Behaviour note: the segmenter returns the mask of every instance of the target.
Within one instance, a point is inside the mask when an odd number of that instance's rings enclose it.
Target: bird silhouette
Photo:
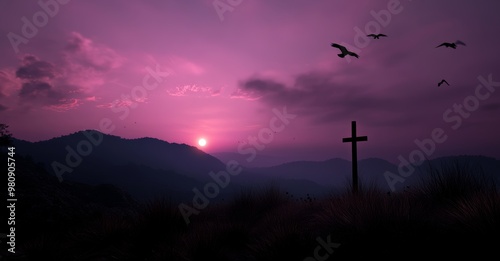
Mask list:
[[[459,40],[456,41],[452,43],[448,42],[444,42],[436,47],[437,48],[443,46],[448,47],[446,48],[451,48],[456,49],[457,47],[457,45],[461,45],[465,46],[467,45],[463,42]]]
[[[370,34],[366,36],[373,37],[373,39],[379,39],[379,37],[387,37],[387,35],[383,34]]]
[[[331,46],[339,49],[341,52],[341,53],[337,55],[342,58],[343,58],[347,55],[353,56],[357,58],[359,58],[359,55],[353,52],[347,50],[347,48],[341,45],[334,43],[332,43]]]
[[[449,87],[449,83],[445,80],[443,79],[438,83],[438,87],[442,85],[444,83],[446,83]]]

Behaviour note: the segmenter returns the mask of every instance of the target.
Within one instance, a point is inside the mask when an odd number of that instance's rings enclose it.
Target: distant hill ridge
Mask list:
[[[127,191],[136,198],[144,199],[165,194],[177,199],[188,199],[193,196],[192,188],[201,188],[209,182],[213,181],[209,173],[223,171],[226,167],[227,158],[219,159],[196,148],[185,144],[172,143],[151,137],[128,139],[91,130],[85,130],[43,141],[33,142],[14,139],[17,153],[31,157],[34,161],[42,163],[49,173],[55,175],[54,166],[60,166],[59,171],[69,170],[60,175],[62,179],[96,185],[109,183]],[[245,167],[239,175],[231,177],[230,185],[221,191],[220,199],[245,187],[262,186],[272,181],[281,185],[284,190],[303,194],[310,193],[321,194],[333,190],[346,189],[351,183],[351,161],[339,158],[320,161],[299,161],[289,162],[269,167]],[[358,161],[360,185],[374,185],[385,190],[390,190],[384,173],[389,172],[400,176],[400,167],[385,160],[377,158],[367,158]],[[469,162],[472,167],[475,163],[500,182],[500,161],[493,158],[481,156],[459,155],[430,160],[432,164],[437,166],[443,162]],[[414,172],[402,182],[396,184],[397,189],[403,189],[418,181],[426,167],[426,164],[415,168]]]

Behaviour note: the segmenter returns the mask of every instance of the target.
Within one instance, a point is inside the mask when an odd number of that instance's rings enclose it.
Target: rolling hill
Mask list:
[[[217,158],[189,145],[172,143],[152,138],[127,139],[94,131],[87,130],[43,141],[35,142],[14,139],[17,153],[26,156],[43,165],[48,172],[59,177],[61,181],[73,181],[91,185],[110,184],[129,192],[137,201],[166,196],[176,201],[188,201],[193,199],[193,188],[203,189],[205,185],[215,182],[209,173],[217,173],[226,169],[227,158]],[[351,186],[351,162],[345,159],[336,158],[323,161],[295,161],[268,167],[242,167],[241,173],[230,177],[230,185],[220,190],[220,194],[214,200],[228,198],[244,189],[264,187],[272,183],[281,189],[299,197],[307,195],[319,196],[346,190]],[[468,163],[471,168],[480,168],[490,177],[500,182],[500,161],[489,157],[463,155],[434,159],[418,167],[402,181],[395,184],[396,190],[402,190],[415,185],[429,174],[429,165],[435,168],[455,162]],[[358,164],[360,186],[374,186],[385,191],[391,191],[386,178],[386,172],[398,175],[400,167],[380,158],[359,159]]]

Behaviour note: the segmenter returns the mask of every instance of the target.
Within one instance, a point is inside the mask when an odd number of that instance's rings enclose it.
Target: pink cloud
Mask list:
[[[44,109],[47,109],[52,110],[58,112],[62,112],[70,110],[75,108],[82,104],[82,100],[72,98],[70,99],[65,99],[59,100],[59,102],[60,103],[46,106],[43,106]]]
[[[18,93],[19,101],[24,104],[47,106],[65,104],[64,100],[70,96],[69,89],[65,89],[63,86],[59,85],[58,79],[60,76],[60,72],[58,68],[51,63],[39,59],[32,55],[25,55],[22,60],[22,64],[16,71],[16,76],[21,82],[21,86]]]
[[[122,67],[126,59],[118,54],[111,48],[98,44],[76,32],[72,32],[68,40],[65,50],[63,51],[65,74],[66,74],[65,81],[67,84],[72,85],[79,86],[87,92],[89,92],[94,88],[103,85],[107,82],[107,74],[112,70]]]
[[[14,94],[17,94],[18,105],[27,108],[34,108],[39,107],[56,111],[64,111],[75,108],[87,101],[94,101],[98,99],[92,92],[99,87],[110,81],[108,74],[110,70],[116,69],[123,65],[125,59],[112,49],[105,46],[96,44],[91,40],[74,31],[70,36],[65,49],[61,51],[63,59],[57,62],[46,61],[30,54],[23,55],[18,68],[4,68],[0,70],[0,98],[10,97]]]
[[[131,107],[135,102],[129,99],[121,98],[123,99],[118,99],[111,102],[107,103],[100,104],[95,107],[99,108],[110,109],[114,108],[123,107]]]
[[[0,70],[0,98],[4,97],[8,97],[19,90],[21,85],[21,80],[15,76],[15,72],[14,71],[7,68],[8,69],[4,69]]]
[[[72,32],[67,43],[65,51],[66,57],[69,63],[73,64],[75,63],[85,67],[92,68],[97,71],[108,71],[120,67],[124,63],[125,59],[119,55],[112,49],[105,46],[96,44],[88,38],[86,38],[77,32]]]
[[[193,95],[195,94],[205,96],[216,96],[220,95],[221,91],[221,89],[215,89],[211,87],[203,86],[201,86],[194,84],[190,85],[177,86],[172,89],[167,90],[167,93],[172,96],[186,96],[190,94]]]
[[[97,100],[96,96],[91,96],[86,98],[85,99],[85,100],[90,101],[97,101]]]
[[[182,57],[177,56],[173,58],[172,57],[172,62],[175,67],[175,71],[176,71],[187,74],[194,75],[199,75],[204,74],[206,70],[200,65],[194,62]]]

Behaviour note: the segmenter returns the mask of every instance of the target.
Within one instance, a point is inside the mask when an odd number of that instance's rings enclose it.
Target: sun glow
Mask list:
[[[198,141],[199,146],[203,147],[206,146],[207,142],[206,139],[202,138],[201,137]]]

